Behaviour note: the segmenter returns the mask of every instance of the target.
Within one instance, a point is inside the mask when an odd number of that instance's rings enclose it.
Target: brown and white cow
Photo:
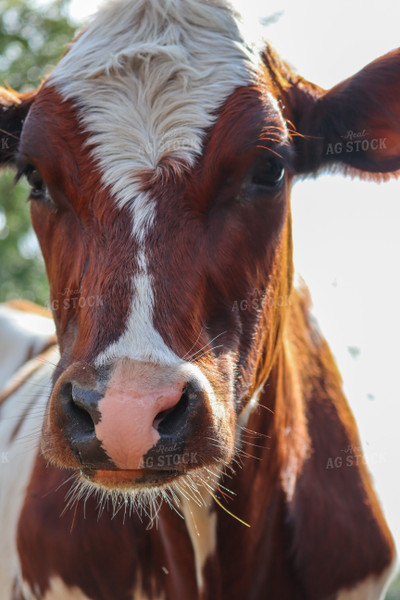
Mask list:
[[[17,375],[2,398],[0,449],[9,459],[1,467],[0,599],[183,600],[341,600],[382,598],[394,560],[394,546],[363,461],[350,468],[326,469],[327,461],[360,442],[333,358],[310,315],[307,293],[293,287],[292,245],[289,194],[292,179],[329,168],[381,180],[400,170],[400,49],[382,57],[328,92],[298,76],[266,45],[261,52],[245,41],[235,14],[226,0],[120,0],[109,3],[77,38],[51,75],[36,92],[25,95],[1,91],[0,131],[7,137],[0,160],[15,167],[31,183],[31,217],[45,260],[60,351],[37,358],[28,378]],[[368,132],[363,144],[349,148],[342,139],[348,130]]]

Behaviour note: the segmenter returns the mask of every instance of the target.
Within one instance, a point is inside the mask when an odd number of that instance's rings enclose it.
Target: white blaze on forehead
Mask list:
[[[64,99],[72,100],[80,109],[80,118],[90,135],[88,143],[95,145],[92,152],[102,174],[103,183],[110,187],[120,206],[127,204],[132,207],[135,234],[140,234],[152,224],[154,217],[154,206],[146,194],[140,193],[140,171],[156,169],[162,157],[173,157],[178,168],[193,164],[195,157],[201,154],[205,130],[215,121],[215,112],[235,89],[256,81],[257,58],[244,43],[234,13],[225,0],[118,0],[107,4],[62,59],[48,81],[58,89]]]
[[[161,159],[173,159],[175,171],[185,171],[201,153],[205,131],[215,122],[217,110],[238,87],[251,84],[257,80],[258,54],[247,46],[240,31],[236,16],[227,0],[113,0],[103,8],[62,59],[48,80],[60,93],[63,99],[71,101],[78,107],[80,119],[89,135],[88,142],[92,147],[91,153],[100,172],[103,186],[109,188],[114,199],[120,207],[128,206],[132,216],[132,235],[139,242],[138,272],[133,281],[133,298],[129,319],[124,336],[100,357],[99,362],[124,354],[138,360],[161,362],[171,361],[171,353],[154,327],[152,318],[154,298],[145,249],[146,235],[156,221],[156,200],[141,189],[143,171],[158,171]]]
[[[152,318],[154,301],[154,296],[150,276],[142,269],[134,278],[132,301],[125,331],[120,338],[97,357],[95,363],[96,367],[112,363],[120,357],[126,357],[136,361],[150,362],[171,365],[180,361],[172,350],[168,348],[161,336],[154,327]],[[145,260],[140,255],[139,262]]]

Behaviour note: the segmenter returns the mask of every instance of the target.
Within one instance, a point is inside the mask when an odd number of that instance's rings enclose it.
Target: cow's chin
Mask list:
[[[179,513],[183,511],[183,503],[187,501],[206,506],[210,498],[210,493],[217,489],[219,480],[226,464],[217,462],[206,467],[194,467],[183,470],[156,470],[152,469],[142,470],[90,469],[82,468],[68,500],[68,505],[74,505],[76,501],[94,495],[98,500],[99,513],[106,509],[113,516],[121,511],[125,514],[131,515],[135,513],[142,514],[154,521],[164,501],[172,509]]]

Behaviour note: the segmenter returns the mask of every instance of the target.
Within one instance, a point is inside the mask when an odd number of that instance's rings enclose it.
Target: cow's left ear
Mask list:
[[[329,90],[325,90],[307,81],[293,73],[289,67],[280,61],[271,49],[267,48],[265,55],[265,62],[281,102],[285,115],[292,123],[295,133],[293,140],[296,150],[296,160],[295,169],[300,174],[312,173],[331,166],[355,173],[366,172],[379,179],[384,174],[392,174],[400,170],[400,49],[395,50],[372,62],[356,74]]]
[[[19,94],[0,87],[0,168],[5,165],[13,163],[18,146],[23,124],[36,94],[36,92],[29,92],[25,94]]]

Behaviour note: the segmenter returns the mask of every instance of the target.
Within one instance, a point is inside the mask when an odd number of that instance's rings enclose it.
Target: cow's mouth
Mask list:
[[[107,469],[88,469],[86,468],[81,471],[82,476],[91,483],[106,489],[132,490],[144,488],[161,487],[169,484],[178,477],[183,475],[182,471],[176,470],[161,470],[147,469],[129,470]]]
[[[73,507],[84,497],[85,502],[92,496],[96,501],[99,518],[106,509],[113,517],[121,511],[124,516],[137,513],[140,519],[149,517],[151,525],[157,519],[161,506],[165,503],[178,514],[182,515],[184,510],[183,503],[192,501],[199,506],[206,505],[210,494],[218,487],[220,478],[224,465],[215,463],[209,467],[188,467],[184,469],[143,469],[131,470],[82,467],[67,494],[64,512]]]

